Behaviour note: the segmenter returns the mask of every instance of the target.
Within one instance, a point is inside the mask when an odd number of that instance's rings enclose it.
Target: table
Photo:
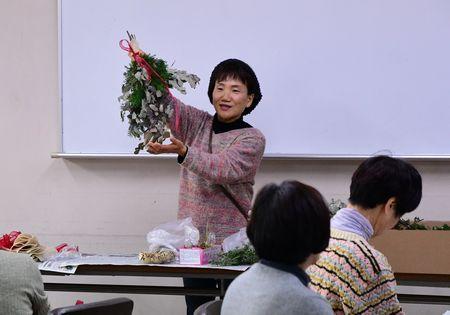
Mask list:
[[[45,291],[88,292],[148,294],[179,295],[193,295],[216,296],[223,297],[225,293],[224,284],[224,279],[233,279],[244,271],[238,270],[234,270],[206,268],[166,267],[162,266],[142,265],[79,265],[74,275],[65,275],[60,273],[45,271],[40,271],[44,275],[60,275],[62,281],[56,282],[44,282]],[[76,277],[79,276],[114,276],[159,277],[172,277],[211,278],[218,279],[221,285],[219,289],[201,288],[193,288],[178,286],[129,285],[103,284],[69,283],[63,281],[65,277]],[[450,288],[450,275],[426,274],[418,274],[396,273],[395,275],[398,285],[432,287],[439,287]],[[400,294],[398,296],[401,303],[438,304],[450,305],[450,296],[436,295]]]
[[[398,285],[407,286],[431,287],[450,288],[450,275],[438,274],[423,274],[401,273],[395,273],[395,277]],[[450,295],[429,295],[407,294],[398,294],[398,298],[401,303],[432,304],[446,305],[450,305]]]
[[[224,282],[225,279],[234,279],[244,271],[236,270],[209,268],[169,267],[146,265],[79,265],[74,275],[67,275],[55,272],[45,271],[41,271],[41,275],[58,275],[62,278],[66,277],[87,276],[120,276],[153,277],[176,277],[180,278],[184,277],[197,278],[211,278],[218,279],[220,283],[220,289],[200,288],[191,288],[179,286],[127,285],[107,285],[78,283],[50,282],[44,282],[45,291],[89,292],[118,293],[149,294],[180,295],[191,295],[214,296],[223,297],[225,293]]]

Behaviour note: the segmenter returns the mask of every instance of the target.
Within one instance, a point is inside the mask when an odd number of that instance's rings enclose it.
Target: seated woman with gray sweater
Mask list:
[[[333,314],[331,307],[326,300],[308,288],[309,279],[304,270],[318,259],[318,255],[328,246],[330,234],[330,216],[328,208],[321,194],[314,188],[296,181],[286,181],[279,185],[269,184],[262,188],[256,197],[247,230],[249,239],[261,260],[233,281],[227,291],[223,303],[221,314],[225,315],[236,314],[256,315],[273,314]]]
[[[43,315],[48,313],[50,307],[47,297],[45,293],[41,275],[36,264],[30,256],[26,254],[0,250],[0,314],[11,315]]]

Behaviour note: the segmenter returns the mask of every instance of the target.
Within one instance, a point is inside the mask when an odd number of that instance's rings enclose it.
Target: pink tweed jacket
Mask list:
[[[265,146],[265,139],[262,133],[256,128],[244,128],[216,134],[212,131],[213,116],[206,112],[184,104],[179,101],[174,103],[179,118],[178,131],[176,127],[175,119],[171,119],[170,126],[173,136],[182,141],[189,147],[188,152],[181,165],[178,218],[192,217],[194,225],[200,230],[200,235],[204,237],[206,230],[214,233],[218,244],[226,237],[236,232],[246,225],[246,220],[232,201],[223,191],[220,186],[223,186],[239,205],[243,209],[250,210],[253,193],[254,178],[261,161]]]

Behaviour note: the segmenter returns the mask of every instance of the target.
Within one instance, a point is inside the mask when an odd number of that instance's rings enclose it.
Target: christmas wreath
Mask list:
[[[148,142],[157,142],[162,143],[165,139],[170,137],[170,131],[167,125],[169,120],[173,115],[178,128],[178,114],[175,106],[177,99],[171,94],[170,89],[174,88],[183,94],[186,94],[185,83],[189,84],[191,88],[195,88],[200,80],[196,75],[187,73],[186,71],[170,68],[165,61],[142,51],[139,46],[135,36],[127,32],[129,39],[120,40],[119,46],[127,52],[131,60],[124,73],[124,82],[122,86],[122,95],[118,98],[121,105],[120,115],[123,122],[126,118],[129,124],[128,131],[129,136],[144,140],[139,143],[133,152],[136,154],[143,150]]]

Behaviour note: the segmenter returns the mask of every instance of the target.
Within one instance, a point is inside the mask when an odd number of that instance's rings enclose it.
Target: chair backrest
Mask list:
[[[195,310],[194,315],[220,315],[222,304],[222,300],[213,300],[215,301],[210,301],[201,305]]]
[[[70,315],[101,315],[105,314],[112,315],[131,315],[133,308],[133,302],[130,298],[121,297],[119,298],[115,298],[102,301],[83,304],[76,305],[57,308],[51,311],[51,315],[61,315],[65,314]]]

